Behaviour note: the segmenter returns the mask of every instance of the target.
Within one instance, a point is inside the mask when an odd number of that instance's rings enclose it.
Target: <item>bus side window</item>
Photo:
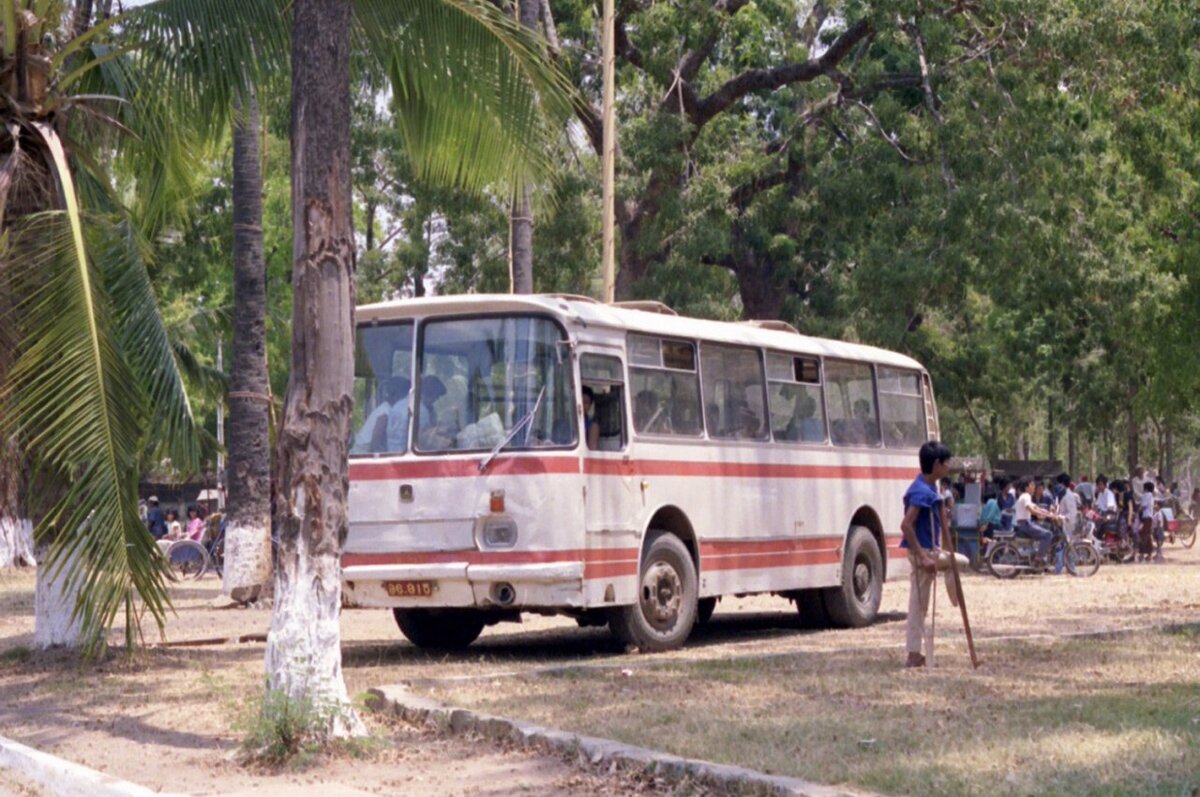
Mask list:
[[[757,350],[703,343],[701,351],[701,367],[709,436],[714,438],[759,440],[766,437],[768,428],[764,398],[764,380],[761,356]]]
[[[696,359],[695,344],[689,341],[663,339],[642,335],[630,334],[628,340],[630,359],[630,392],[633,412],[634,428],[639,434],[699,437],[702,433],[702,418]]]
[[[820,359],[814,357],[767,353],[767,364],[769,387],[768,393],[773,439],[777,441],[813,443],[824,443],[827,438],[822,396]]]
[[[599,425],[599,435],[597,450],[618,451],[624,449],[628,438],[625,427],[625,408],[624,370],[620,359],[615,357],[585,353],[580,356],[581,384],[592,390],[594,411],[593,417],[584,421],[585,430],[593,423]],[[586,446],[586,433],[584,437]]]
[[[881,441],[878,410],[876,402],[872,366],[866,363],[825,360],[825,370],[829,421],[832,443],[842,446],[878,446]]]

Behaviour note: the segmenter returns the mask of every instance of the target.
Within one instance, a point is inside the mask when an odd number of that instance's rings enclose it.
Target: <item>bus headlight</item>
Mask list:
[[[516,545],[518,534],[516,522],[509,517],[489,517],[484,519],[481,528],[480,539],[483,547],[494,548],[510,548]]]

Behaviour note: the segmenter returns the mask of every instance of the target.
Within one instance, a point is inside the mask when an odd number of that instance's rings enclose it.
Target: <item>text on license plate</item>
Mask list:
[[[408,580],[406,581],[384,581],[383,585],[388,595],[394,597],[431,597],[437,589],[437,582],[428,580]]]

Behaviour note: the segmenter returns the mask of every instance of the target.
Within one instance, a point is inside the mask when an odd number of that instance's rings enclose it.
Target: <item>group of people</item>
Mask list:
[[[171,508],[164,511],[160,506],[158,497],[152,495],[146,500],[144,522],[159,546],[165,548],[177,540],[188,539],[198,542],[203,541],[207,527],[206,518],[201,507],[192,505],[187,508],[188,519],[186,525],[181,522],[177,510]]]
[[[1079,532],[1083,511],[1091,509],[1103,517],[1124,517],[1128,527],[1137,531],[1137,562],[1162,561],[1165,520],[1173,510],[1177,512],[1182,504],[1178,483],[1168,487],[1162,478],[1154,478],[1139,466],[1128,480],[1110,480],[1101,473],[1094,482],[1085,474],[1077,482],[1067,473],[1060,474],[1049,484],[1041,478],[1023,478],[1010,482],[1001,478],[993,484],[980,511],[979,524],[981,535],[989,538],[998,530],[1011,528],[1018,536],[1038,541],[1037,557],[1045,558],[1053,542],[1053,532],[1045,523],[1060,523],[1068,537]],[[959,497],[947,480],[942,486],[943,493],[951,503]],[[1200,487],[1190,497],[1193,505],[1200,501]]]
[[[1124,517],[1129,527],[1137,530],[1138,562],[1162,561],[1164,509],[1178,511],[1184,504],[1177,482],[1170,486],[1138,466],[1128,480],[1110,480],[1100,474],[1094,482],[1085,475],[1076,482],[1065,472],[1048,483],[1040,478],[1000,479],[984,486],[984,503],[979,514],[980,533],[990,536],[1000,529],[1012,529],[1019,536],[1038,541],[1037,555],[1046,566],[1055,535],[1039,520],[1062,524],[1068,536],[1077,532],[1086,509],[1108,516]],[[907,550],[911,567],[907,638],[907,667],[925,666],[922,648],[930,592],[941,549],[950,550],[950,536],[945,534],[955,502],[964,499],[966,479],[954,485],[949,478],[951,450],[938,441],[928,441],[919,450],[920,473],[905,493],[901,547]],[[1192,513],[1200,507],[1200,486],[1192,491],[1189,501]]]

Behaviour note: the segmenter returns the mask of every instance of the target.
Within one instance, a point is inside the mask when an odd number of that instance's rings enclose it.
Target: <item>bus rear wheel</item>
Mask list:
[[[406,638],[419,648],[441,650],[457,650],[465,648],[478,638],[485,624],[485,620],[481,612],[471,609],[405,609],[395,608],[393,612],[397,624]]]
[[[614,608],[609,615],[610,630],[618,640],[627,646],[635,646],[644,652],[662,652],[680,647],[688,637],[697,619],[698,609],[698,578],[690,553],[677,536],[664,532],[651,539],[641,562],[637,600],[633,605]]]
[[[824,590],[825,606],[834,627],[851,628],[864,627],[875,620],[882,597],[883,572],[882,557],[873,535],[864,526],[851,527],[842,564],[842,585]]]

